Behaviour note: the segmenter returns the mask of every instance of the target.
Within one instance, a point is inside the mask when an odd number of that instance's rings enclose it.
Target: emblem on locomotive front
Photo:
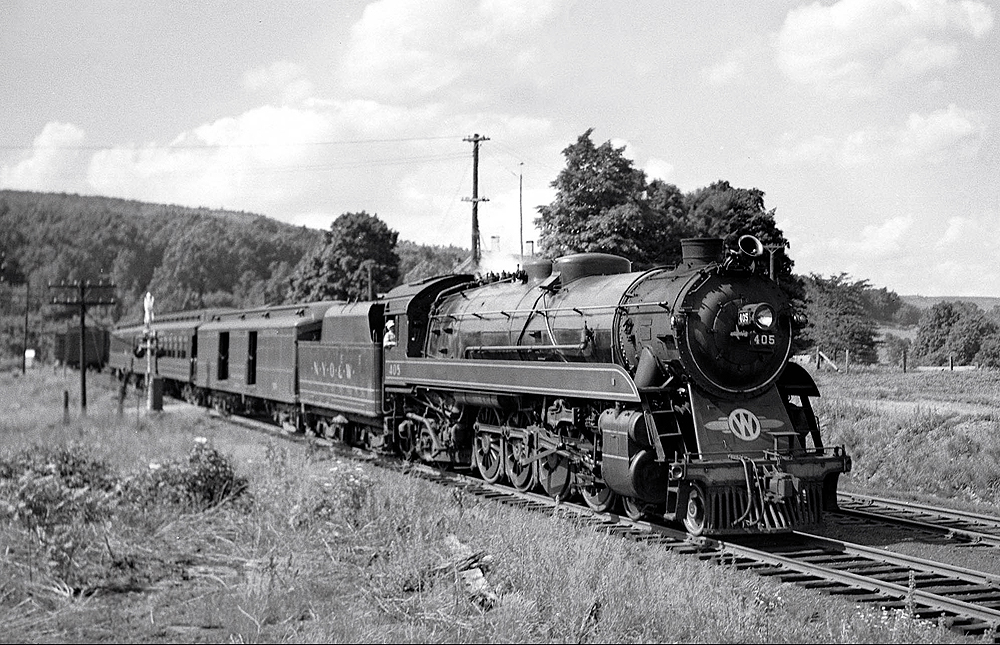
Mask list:
[[[757,416],[751,411],[741,408],[737,408],[731,412],[728,418],[728,427],[731,433],[737,437],[745,441],[752,441],[757,439],[761,433],[761,423]]]

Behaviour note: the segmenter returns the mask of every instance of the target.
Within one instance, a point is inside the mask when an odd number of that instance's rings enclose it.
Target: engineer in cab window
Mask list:
[[[394,329],[395,325],[393,319],[388,319],[385,324],[385,328],[383,338],[383,348],[388,349],[397,345],[396,335]]]

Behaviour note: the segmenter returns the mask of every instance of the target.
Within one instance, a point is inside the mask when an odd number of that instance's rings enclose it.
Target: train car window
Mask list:
[[[229,377],[229,346],[230,332],[220,332],[219,337],[217,376],[217,380],[227,380]]]
[[[254,385],[256,382],[257,360],[257,349],[258,331],[250,331],[248,335],[248,345],[247,372],[246,381],[247,385]]]

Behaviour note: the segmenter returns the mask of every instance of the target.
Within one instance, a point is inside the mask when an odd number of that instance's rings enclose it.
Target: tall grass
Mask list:
[[[543,514],[520,511],[355,461],[328,451],[278,442],[176,406],[155,416],[116,415],[113,392],[95,392],[90,414],[65,426],[47,410],[52,383],[0,376],[4,412],[33,399],[44,403],[0,427],[0,545],[0,618],[6,640],[113,640],[227,642],[498,642],[661,642],[954,642],[956,635],[898,612],[883,613],[805,590],[596,533],[591,528]],[[482,555],[485,578],[495,603],[476,600],[456,566],[456,543]],[[51,525],[44,537],[19,506],[27,493],[39,502],[36,515]],[[67,558],[53,557],[63,547],[72,551]],[[74,533],[56,538],[58,526]]]
[[[819,380],[823,395],[816,405],[827,443],[844,444],[854,459],[854,472],[843,481],[862,491],[890,496],[907,494],[988,505],[994,509],[1000,508],[1000,372],[979,372],[899,374],[875,373],[821,374]]]

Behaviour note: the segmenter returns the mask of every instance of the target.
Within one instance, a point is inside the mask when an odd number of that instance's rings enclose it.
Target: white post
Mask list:
[[[153,308],[155,298],[148,291],[144,299],[144,329],[146,360],[147,411],[153,411],[154,406],[153,383],[153,368],[154,334],[151,329],[151,325],[154,319]]]

